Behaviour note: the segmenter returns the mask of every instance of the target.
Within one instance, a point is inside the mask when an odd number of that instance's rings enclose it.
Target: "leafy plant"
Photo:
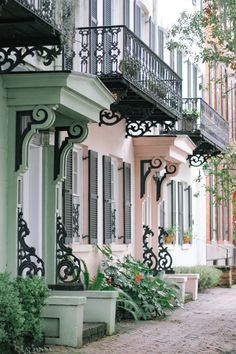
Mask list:
[[[149,80],[147,83],[147,85],[148,89],[154,93],[156,93],[159,97],[163,98],[166,97],[167,91],[166,87],[160,82],[162,81],[153,80]]]
[[[186,274],[190,273],[199,274],[199,280],[198,285],[199,291],[202,291],[208,288],[216,287],[219,283],[220,278],[222,272],[214,267],[210,266],[194,266],[190,267],[176,267],[174,271],[178,274]]]
[[[105,274],[114,288],[118,288],[122,290],[122,293],[128,295],[132,305],[131,314],[133,309],[135,312],[134,318],[142,319],[146,320],[158,317],[166,317],[166,310],[172,310],[175,304],[179,304],[177,292],[158,276],[153,276],[153,272],[140,261],[136,260],[130,255],[124,257],[124,260],[122,261],[112,255],[112,252],[109,246],[102,248],[104,249],[99,248],[104,255],[103,268]],[[128,308],[122,305],[123,310]],[[121,305],[118,302],[118,307]]]
[[[83,283],[85,290],[114,290],[114,287],[110,286],[108,278],[107,280],[103,271],[102,273],[99,269],[94,277],[91,277],[89,272],[85,261],[81,259],[80,258],[81,264],[82,262],[83,267],[82,271]]]
[[[121,61],[120,60],[119,69],[122,73],[127,75],[133,78],[135,78],[137,75],[140,67],[139,63],[135,58],[129,57],[124,57]]]
[[[42,342],[42,332],[40,322],[40,314],[43,306],[48,295],[48,290],[42,279],[36,277],[30,278],[23,278],[11,279],[9,273],[2,273],[0,276],[0,321],[1,325],[0,330],[0,349],[1,353],[6,354],[14,353],[15,354],[31,354]]]
[[[198,111],[194,110],[189,110],[185,109],[184,111],[183,109],[182,115],[183,119],[190,121],[191,121],[195,122],[198,118],[200,115],[200,113]]]

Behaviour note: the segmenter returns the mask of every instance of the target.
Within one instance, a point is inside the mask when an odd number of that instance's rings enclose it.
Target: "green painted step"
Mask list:
[[[105,336],[106,334],[106,324],[104,323],[92,323],[84,322],[83,325],[83,344],[84,344],[95,341]]]

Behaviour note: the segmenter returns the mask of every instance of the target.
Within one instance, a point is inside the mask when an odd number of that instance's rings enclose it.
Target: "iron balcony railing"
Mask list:
[[[171,111],[175,117],[180,117],[182,107],[182,81],[180,77],[142,41],[131,31],[125,26],[109,26],[105,27],[94,27],[78,28],[75,35],[76,43],[76,53],[73,61],[73,69],[80,72],[87,73],[91,73],[96,75],[106,82],[114,82],[114,79],[119,78],[127,80],[136,91],[138,90],[147,95],[160,106],[162,106],[167,112]],[[71,58],[66,58],[65,61],[66,66],[72,64]]]
[[[187,134],[191,136],[193,135],[200,134],[209,142],[213,144],[220,149],[224,149],[227,144],[229,140],[229,133],[228,122],[218,113],[201,98],[183,98],[182,115],[182,120],[178,121],[177,126],[177,131]]]
[[[60,9],[59,8],[62,4],[62,0],[13,0],[17,3],[21,5],[42,19],[50,24],[55,26],[57,22],[56,19],[56,9]]]

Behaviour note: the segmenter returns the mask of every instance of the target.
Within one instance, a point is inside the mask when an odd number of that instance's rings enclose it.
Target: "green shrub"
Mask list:
[[[218,285],[219,283],[220,277],[222,272],[214,267],[210,266],[194,266],[190,267],[176,267],[175,269],[176,273],[181,274],[185,274],[192,273],[196,274],[197,272],[199,275],[199,280],[198,285],[199,291],[203,291],[205,289],[214,287]]]
[[[8,273],[1,273],[0,278],[0,353],[4,353],[8,354],[12,353],[23,354],[30,354],[42,341],[42,332],[40,324],[40,314],[43,306],[48,295],[48,290],[42,279],[37,277],[29,278],[23,278],[11,279]]]
[[[100,249],[104,255],[103,268],[108,282],[115,288],[121,289],[121,293],[118,302],[118,307],[132,314],[134,318],[147,320],[158,317],[166,317],[166,310],[172,310],[176,304],[179,304],[177,292],[158,276],[153,276],[153,272],[140,261],[136,260],[130,256],[125,256],[123,262],[113,256],[109,246]]]

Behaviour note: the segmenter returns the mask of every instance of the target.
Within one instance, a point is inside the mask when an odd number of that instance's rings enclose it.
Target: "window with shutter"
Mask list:
[[[179,244],[182,244],[183,235],[184,227],[184,217],[183,200],[183,184],[182,182],[178,182],[178,228],[179,240]]]
[[[161,59],[164,59],[164,33],[162,29],[158,28],[158,53]]]
[[[124,13],[123,11],[124,24],[128,27],[130,27],[130,0],[123,0],[123,7]]]
[[[110,32],[106,32],[105,34],[104,32],[104,66],[103,70],[106,74],[110,73],[112,69],[111,52],[112,41],[112,37]],[[103,0],[103,25],[106,26],[111,26],[111,16],[112,12],[111,5],[111,0]]]
[[[154,52],[156,49],[156,34],[155,27],[156,27],[154,22],[153,21],[152,17],[150,15],[149,20],[149,46]]]
[[[160,205],[160,227],[166,228],[165,227],[165,204],[164,200],[163,200]]]
[[[192,187],[190,186],[188,186],[188,228],[192,228]]]
[[[89,204],[89,208],[88,212],[89,216],[89,241],[92,245],[93,244],[97,243],[97,210],[98,188],[98,156],[97,152],[90,150],[89,151]]]
[[[139,37],[141,37],[141,23],[142,17],[141,12],[141,8],[138,0],[135,0],[134,3],[134,33]]]
[[[192,65],[189,59],[187,62],[187,96],[189,97],[193,97],[191,96],[192,94],[192,74],[191,69],[192,71]]]
[[[131,241],[131,165],[128,163],[123,162],[123,181],[124,195],[123,199],[124,207],[124,242],[126,243],[130,243]]]
[[[72,173],[72,149],[67,156],[66,167],[66,178],[63,184],[63,221],[67,234],[67,241],[68,243],[72,242],[72,200],[73,202],[72,193],[72,178],[73,180]]]
[[[172,180],[171,183],[171,226],[173,226],[177,224],[176,219],[176,181]]]
[[[91,31],[90,42],[90,51],[91,55],[90,56],[90,67],[92,75],[97,73],[97,67],[96,50],[95,52],[96,44],[96,35],[95,31]],[[89,0],[89,23],[91,27],[97,26],[98,22],[97,15],[97,0]]]
[[[198,94],[197,93],[198,75],[198,70],[196,65],[194,65],[193,68],[193,97],[196,98]]]
[[[215,226],[214,217],[214,199],[213,194],[214,193],[210,192],[210,240],[214,240],[214,224]],[[212,190],[214,186],[214,179],[213,175],[211,175],[209,176],[210,182],[209,180],[210,186],[210,190]]]
[[[112,197],[111,192],[112,194],[111,183],[111,157],[109,156],[103,156],[103,220],[104,240],[104,244],[108,244],[112,242],[112,201],[111,199]]]
[[[83,187],[83,174],[82,153],[82,149],[74,146],[72,153],[72,233],[73,241],[80,241],[83,234],[83,199],[82,195]]]

